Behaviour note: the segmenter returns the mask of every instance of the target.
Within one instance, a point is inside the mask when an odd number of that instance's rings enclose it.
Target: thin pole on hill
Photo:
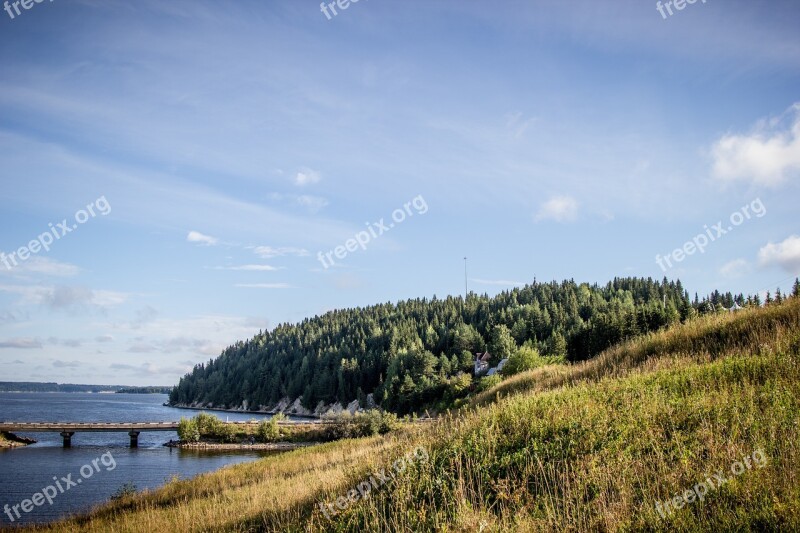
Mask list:
[[[467,257],[464,257],[465,269],[465,301],[464,299],[465,305],[468,296],[468,292],[467,275]]]

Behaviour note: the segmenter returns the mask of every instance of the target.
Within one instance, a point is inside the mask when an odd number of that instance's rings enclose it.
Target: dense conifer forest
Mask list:
[[[313,409],[321,402],[346,404],[356,400],[366,407],[369,393],[382,408],[401,414],[450,407],[472,387],[474,353],[489,351],[492,366],[522,347],[533,349],[546,357],[561,357],[573,362],[589,359],[617,342],[702,314],[737,305],[761,305],[759,298],[715,292],[701,300],[695,295],[693,301],[679,281],[632,278],[617,278],[603,286],[568,281],[531,284],[492,296],[470,294],[466,301],[461,297],[418,299],[329,312],[294,324],[284,324],[226,348],[218,358],[196,366],[170,393],[171,405],[201,404],[232,408],[246,405],[248,409],[268,408],[287,398],[293,401],[299,397],[306,408]]]

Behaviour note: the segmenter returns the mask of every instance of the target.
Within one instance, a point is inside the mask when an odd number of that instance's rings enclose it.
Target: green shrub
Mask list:
[[[479,393],[490,389],[499,384],[502,380],[501,376],[497,374],[492,375],[484,377],[479,381],[477,389]]]
[[[180,440],[186,442],[198,442],[201,436],[195,419],[186,418],[182,417],[179,423],[177,432]]]
[[[563,355],[555,356],[541,356],[537,348],[528,345],[524,345],[512,354],[501,371],[502,375],[507,377],[512,375],[544,366],[554,364],[562,364],[566,361]]]
[[[202,412],[195,416],[196,424],[201,437],[220,437],[223,433],[224,424],[220,419],[215,416]]]
[[[347,410],[337,415],[325,416],[324,421],[324,439],[329,440],[335,440],[347,438],[356,438],[388,433],[401,425],[394,413],[384,412],[376,409],[351,415]]]
[[[269,420],[263,420],[259,425],[256,431],[256,435],[259,441],[266,443],[275,442],[281,439],[282,435],[279,422],[285,421],[286,417],[283,413],[278,413]]]
[[[220,423],[220,425],[217,429],[217,432],[214,436],[223,442],[228,443],[233,443],[237,441],[238,432],[236,426],[230,424]]]

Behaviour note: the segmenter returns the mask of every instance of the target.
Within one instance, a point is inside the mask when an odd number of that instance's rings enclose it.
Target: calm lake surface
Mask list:
[[[71,477],[71,481],[82,481],[54,497],[52,505],[45,502],[28,513],[20,511],[21,519],[14,518],[13,524],[6,513],[0,514],[0,527],[26,523],[50,521],[63,516],[89,510],[95,505],[106,501],[125,484],[132,483],[138,490],[158,488],[174,476],[187,478],[231,464],[255,460],[273,452],[229,451],[211,452],[165,448],[162,444],[178,436],[173,432],[142,432],[139,436],[139,449],[130,449],[128,433],[77,433],[72,438],[72,449],[63,449],[59,433],[19,433],[39,441],[26,447],[0,451],[0,507],[16,505],[55,482],[53,478]],[[67,393],[0,393],[0,421],[52,422],[57,421],[88,422],[152,422],[177,421],[182,416],[194,416],[196,412],[165,407],[166,395]],[[269,415],[225,413],[212,413],[224,420],[243,420],[269,418]],[[89,477],[82,480],[81,467],[110,452]]]

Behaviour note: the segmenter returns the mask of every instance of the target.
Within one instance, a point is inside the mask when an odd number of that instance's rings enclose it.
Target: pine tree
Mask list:
[[[800,296],[800,278],[796,278],[793,288],[792,297],[796,297]]]

